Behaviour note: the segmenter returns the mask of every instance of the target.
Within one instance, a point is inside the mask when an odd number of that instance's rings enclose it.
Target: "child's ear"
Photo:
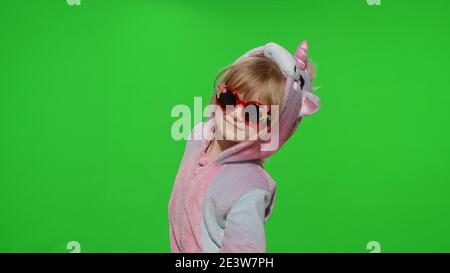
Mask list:
[[[300,112],[299,116],[312,115],[319,110],[320,106],[320,101],[319,97],[311,93],[306,91],[307,92],[303,92],[302,106]]]

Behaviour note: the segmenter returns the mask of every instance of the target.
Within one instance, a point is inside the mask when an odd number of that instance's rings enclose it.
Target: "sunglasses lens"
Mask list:
[[[232,107],[236,106],[237,97],[231,92],[227,91],[220,94],[218,100],[220,106],[225,110],[226,110],[227,106],[232,106]]]
[[[244,108],[245,120],[247,122],[254,123],[252,124],[257,124],[259,120],[260,116],[259,115],[259,106],[255,104],[249,104]]]

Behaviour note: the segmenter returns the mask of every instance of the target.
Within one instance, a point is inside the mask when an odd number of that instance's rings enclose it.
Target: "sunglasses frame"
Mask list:
[[[260,107],[265,105],[259,102],[255,101],[245,101],[241,100],[238,93],[234,88],[227,86],[223,83],[218,87],[220,92],[217,92],[216,96],[216,105],[217,105],[223,110],[221,111],[227,112],[227,111],[226,107],[222,106],[219,101],[219,96],[224,93],[228,92],[232,92],[236,99],[235,105],[233,107],[241,106],[245,109],[246,107],[250,105],[254,105],[257,107],[259,112]],[[259,120],[262,118],[258,117],[257,123],[252,122],[248,119],[244,117],[244,121],[246,125],[254,124],[254,125],[259,126]],[[267,114],[268,118],[270,115],[271,109],[270,105],[266,105],[268,106]]]

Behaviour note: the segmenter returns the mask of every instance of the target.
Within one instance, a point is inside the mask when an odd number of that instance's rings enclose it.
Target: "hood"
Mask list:
[[[244,54],[235,61],[236,62],[245,57],[263,55],[273,60],[279,67],[285,78],[285,92],[282,107],[280,111],[278,127],[277,134],[273,132],[269,140],[249,140],[241,142],[227,149],[218,155],[216,160],[220,163],[227,163],[245,161],[262,160],[267,158],[280,149],[296,130],[303,116],[314,114],[320,108],[320,102],[318,97],[311,93],[311,71],[309,71],[307,63],[308,62],[307,53],[308,49],[307,42],[303,41],[296,49],[295,55],[290,54],[284,47],[272,42],[253,49]],[[205,127],[210,132],[215,130],[213,120],[209,120]]]

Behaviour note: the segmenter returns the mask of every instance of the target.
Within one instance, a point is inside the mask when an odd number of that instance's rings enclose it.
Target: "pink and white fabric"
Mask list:
[[[272,150],[261,149],[264,140],[251,140],[242,142],[224,151],[214,160],[209,160],[204,153],[215,131],[213,120],[198,124],[192,132],[176,177],[169,203],[169,215],[171,252],[266,252],[266,246],[264,226],[272,211],[275,199],[275,183],[259,161],[267,158],[280,149],[296,130],[303,116],[314,114],[319,108],[319,98],[311,92],[311,77],[307,62],[308,47],[306,40],[298,46],[294,55],[279,45],[272,42],[249,51],[236,60],[250,56],[262,54],[276,62],[285,76],[285,93],[279,121],[279,144]]]

